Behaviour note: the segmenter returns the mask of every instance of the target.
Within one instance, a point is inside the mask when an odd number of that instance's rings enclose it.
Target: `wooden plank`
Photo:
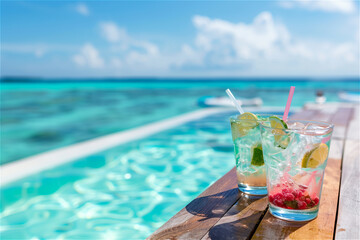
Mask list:
[[[347,126],[351,119],[353,115],[354,108],[352,107],[339,107],[333,116],[330,120],[330,122],[331,122],[335,125]]]
[[[239,198],[239,191],[237,185],[237,180],[235,168],[234,168],[207,189],[200,195],[173,217],[150,236],[146,239],[201,239],[209,230],[236,202]]]
[[[322,109],[318,109],[318,110],[314,115],[310,117],[310,120],[321,121],[329,122],[330,120],[336,112],[335,109],[330,109],[330,111],[326,108],[320,108]]]
[[[302,110],[290,116],[289,119],[304,120],[309,120],[313,119],[313,116],[317,114],[320,111],[315,109],[316,110]]]
[[[258,224],[264,215],[266,211],[268,203],[266,196],[259,197],[240,193],[240,197],[237,203],[227,212],[225,216],[220,219],[209,231],[202,239],[249,239],[255,230]]]
[[[332,139],[344,140],[346,136],[346,134],[347,128],[344,126],[337,126],[335,125],[332,135]]]
[[[354,112],[352,120],[351,120],[347,130],[347,133],[346,138],[349,140],[360,140],[360,108],[358,104],[355,108],[354,106]]]
[[[333,139],[344,139],[346,135],[347,127],[353,115],[353,113],[354,109],[352,107],[348,107],[344,108],[345,107],[341,107],[337,109],[337,110],[330,120],[335,126],[332,136]]]
[[[334,114],[332,113],[327,112],[320,110],[322,109],[314,109],[312,110],[303,110],[293,115],[291,115],[289,119],[300,120],[313,120],[324,121],[328,121],[331,117]]]
[[[338,217],[336,229],[335,239],[360,239],[360,235],[359,231],[360,227],[360,192],[360,168],[359,164],[360,158],[360,141],[347,140],[345,144],[344,159],[343,157],[342,171],[341,186],[340,191],[339,204]]]
[[[337,214],[337,207],[340,178],[341,157],[343,146],[343,141],[337,140],[333,140],[331,144],[327,168],[326,166],[322,195],[317,219],[307,222],[290,222],[279,219],[272,216],[268,210],[252,238],[253,239],[332,239],[334,234],[336,214]]]

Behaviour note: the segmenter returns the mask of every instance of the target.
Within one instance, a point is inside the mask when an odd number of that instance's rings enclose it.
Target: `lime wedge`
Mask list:
[[[258,145],[253,146],[252,150],[252,154],[251,165],[257,166],[261,166],[264,165],[263,152],[261,143],[257,144]]]
[[[313,149],[305,154],[302,161],[302,168],[315,168],[319,166],[324,163],[327,158],[329,149],[327,145],[323,143],[320,143]]]
[[[231,122],[231,126],[233,141],[238,138],[241,137],[245,136],[248,132],[256,126],[257,125],[253,123],[255,122],[247,121],[242,121],[244,122],[238,121],[233,121],[235,122]],[[257,121],[258,119],[256,115],[252,113],[247,112],[242,114],[237,117],[240,120],[252,120]]]
[[[272,132],[274,134],[274,138],[276,145],[284,149],[286,149],[289,143],[290,139],[286,133],[286,132],[281,129],[288,129],[288,127],[286,123],[283,120],[276,116],[272,116],[270,117],[269,118],[270,124],[273,129]]]

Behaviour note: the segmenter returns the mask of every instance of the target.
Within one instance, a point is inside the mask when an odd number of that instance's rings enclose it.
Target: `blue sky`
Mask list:
[[[325,0],[321,1],[307,0],[296,0],[292,1],[195,1],[101,1],[78,2],[70,1],[1,1],[1,76],[34,76],[54,78],[71,77],[118,77],[139,76],[180,77],[218,77],[277,76],[350,77],[359,76],[359,2],[351,0]]]

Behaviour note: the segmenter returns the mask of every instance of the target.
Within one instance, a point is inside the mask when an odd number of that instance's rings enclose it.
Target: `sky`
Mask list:
[[[360,66],[359,61],[359,32],[360,26],[359,1],[349,0],[317,0],[265,1],[100,1],[1,1],[1,76],[19,76],[53,78],[146,77],[359,77]]]

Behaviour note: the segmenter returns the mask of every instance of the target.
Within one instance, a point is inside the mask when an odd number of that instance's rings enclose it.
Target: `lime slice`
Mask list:
[[[329,150],[327,145],[323,143],[321,143],[318,145],[313,149],[305,154],[302,161],[302,168],[315,168],[321,165],[326,161],[328,154],[328,152]]]
[[[269,118],[270,124],[273,129],[272,132],[274,135],[275,144],[279,147],[286,149],[289,143],[290,139],[286,132],[281,129],[288,129],[288,127],[286,123],[283,120],[276,116],[272,116],[270,117]]]
[[[255,114],[248,112],[246,112],[238,116],[238,119],[242,119],[255,120],[255,121],[258,120],[257,116]]]
[[[263,152],[261,143],[258,144],[253,146],[252,150],[252,154],[251,165],[257,166],[261,166],[264,165]]]
[[[256,126],[257,125],[253,123],[255,122],[247,121],[242,121],[244,122],[237,121],[233,121],[235,122],[231,122],[231,126],[233,141],[238,138],[241,137],[245,136],[248,132]],[[258,119],[256,115],[252,113],[247,112],[242,114],[237,117],[240,120],[252,120],[257,121]]]

